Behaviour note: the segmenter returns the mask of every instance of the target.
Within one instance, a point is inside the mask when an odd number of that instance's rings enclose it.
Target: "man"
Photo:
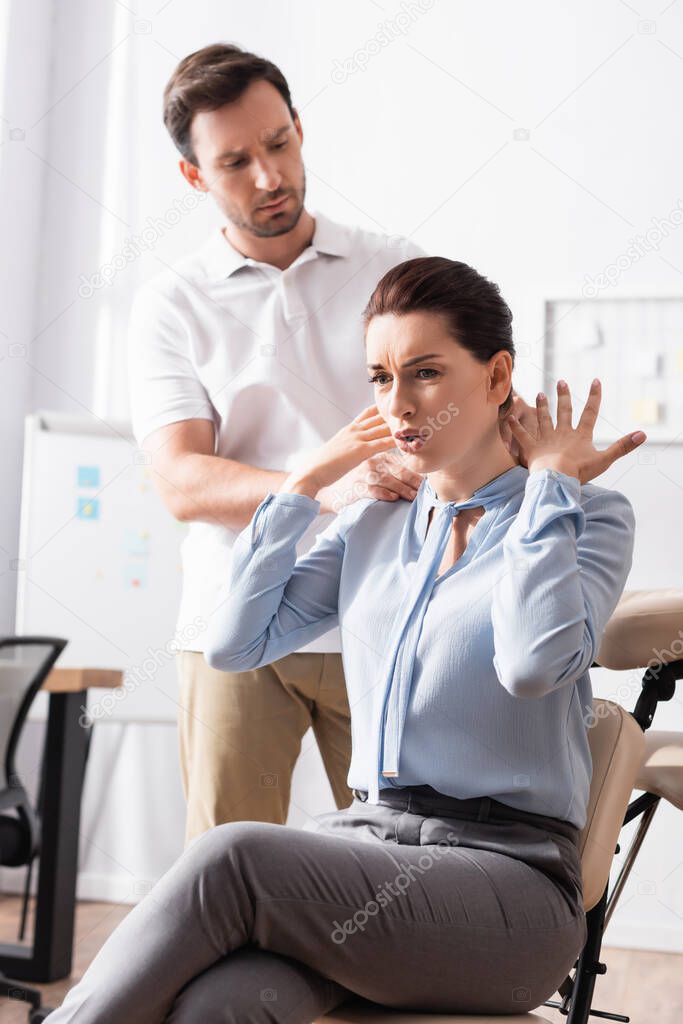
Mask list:
[[[198,615],[207,624],[229,569],[232,544],[266,494],[276,489],[307,451],[319,446],[375,399],[365,365],[360,315],[377,281],[390,267],[425,252],[411,242],[344,226],[306,210],[302,126],[283,75],[272,63],[232,45],[216,44],[182,59],[164,93],[164,122],[181,155],[179,170],[194,189],[211,195],[223,219],[204,246],[146,285],[137,295],[132,310],[129,345],[132,419],[136,440],[151,456],[155,483],[172,515],[191,526],[182,551],[184,578],[177,633]],[[337,628],[299,651],[255,672],[228,673],[211,669],[202,657],[202,634],[177,656],[181,688],[179,728],[182,779],[188,806],[186,842],[218,823],[245,819],[284,823],[288,812],[291,776],[307,727],[313,728],[337,808],[348,806],[353,796],[346,783],[351,743],[348,704]],[[403,466],[398,453],[373,457],[329,489],[320,490],[321,513],[296,550],[302,555],[342,506],[363,497],[412,500],[422,478]]]

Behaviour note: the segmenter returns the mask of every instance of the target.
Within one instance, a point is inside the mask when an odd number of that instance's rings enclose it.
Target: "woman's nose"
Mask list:
[[[407,393],[405,388],[400,385],[396,385],[392,391],[389,401],[389,414],[395,418],[401,420],[415,415],[415,403]]]

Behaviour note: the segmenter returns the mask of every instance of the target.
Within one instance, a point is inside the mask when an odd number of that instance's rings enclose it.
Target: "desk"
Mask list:
[[[68,976],[71,972],[78,861],[78,849],[81,802],[89,738],[88,728],[81,725],[82,706],[86,704],[88,687],[116,688],[123,682],[123,671],[91,668],[53,668],[41,688],[50,694],[44,752],[45,785],[43,806],[40,810],[42,825],[34,938],[32,947],[16,944],[0,944],[0,971],[19,981],[49,982]]]

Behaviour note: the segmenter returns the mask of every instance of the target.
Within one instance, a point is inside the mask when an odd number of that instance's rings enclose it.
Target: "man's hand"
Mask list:
[[[424,477],[410,470],[404,465],[398,452],[383,452],[371,456],[358,466],[355,467],[332,485],[322,488],[316,496],[321,503],[321,513],[328,512],[338,513],[346,506],[362,498],[368,497],[382,500],[393,501],[403,498],[409,501],[413,500]]]
[[[524,455],[520,449],[519,442],[510,429],[509,416],[513,414],[529,435],[536,439],[539,433],[538,421],[536,408],[528,405],[523,398],[512,389],[513,399],[509,410],[500,420],[499,425],[502,440],[510,453],[524,468],[528,468]]]

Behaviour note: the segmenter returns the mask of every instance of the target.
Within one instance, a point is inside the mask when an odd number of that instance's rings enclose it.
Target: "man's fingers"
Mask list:
[[[520,396],[515,393],[510,412],[520,421],[530,435],[537,438],[539,433],[537,412],[536,407],[531,406]]]
[[[522,445],[531,443],[535,444],[537,439],[531,435],[514,414],[510,413],[507,419],[507,422],[514,438]]]
[[[396,496],[405,498],[407,500],[412,501],[415,497],[418,489],[389,473],[376,470],[370,472],[365,480],[368,488],[368,492],[378,492],[376,493],[371,493],[371,497],[383,497],[389,493],[395,493]]]
[[[398,500],[400,496],[396,493],[385,488],[375,485],[370,485],[368,488],[368,496],[375,499],[394,501]]]
[[[391,477],[396,477],[416,489],[421,485],[423,478],[420,474],[416,473],[403,464],[401,455],[397,452],[392,451],[371,457],[374,462],[374,468],[376,472],[383,473]]]
[[[404,466],[397,466],[397,468],[392,468],[390,472],[395,477],[401,480],[412,488],[418,489],[423,480],[423,477],[408,468]]]

